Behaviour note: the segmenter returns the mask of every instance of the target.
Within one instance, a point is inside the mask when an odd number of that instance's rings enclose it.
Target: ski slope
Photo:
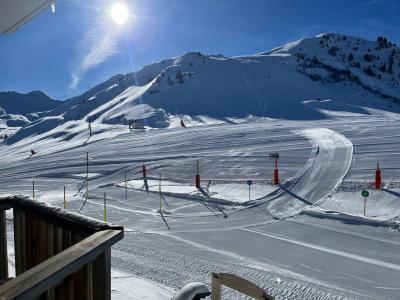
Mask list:
[[[380,160],[386,190],[397,192],[392,186],[400,182],[396,174],[400,153],[396,141],[398,116],[385,114],[386,122],[380,122],[383,116],[379,113],[371,116],[348,116],[331,121],[306,122],[273,120],[183,128],[147,130],[142,132],[131,133],[127,130],[116,136],[112,135],[87,140],[83,135],[70,149],[63,141],[43,140],[44,151],[28,159],[21,145],[3,148],[1,154],[5,159],[0,180],[0,187],[3,193],[17,193],[30,194],[33,178],[39,200],[62,205],[62,186],[66,184],[69,209],[77,211],[83,206],[84,194],[75,195],[82,182],[82,175],[86,171],[85,151],[89,152],[89,199],[83,210],[84,215],[102,219],[103,192],[107,192],[109,221],[125,226],[126,236],[113,250],[113,270],[124,274],[121,279],[116,276],[114,298],[122,297],[129,282],[148,288],[153,284],[167,288],[166,295],[192,281],[201,281],[210,285],[210,271],[232,272],[255,282],[282,299],[293,299],[294,295],[305,298],[332,299],[345,297],[355,299],[396,299],[398,294],[398,257],[400,242],[396,227],[396,212],[400,215],[399,196],[382,191],[386,196],[375,203],[382,210],[392,211],[390,215],[370,214],[365,217],[359,214],[362,204],[357,188],[372,182],[376,160]],[[192,193],[197,160],[200,160],[202,179],[205,187],[211,179],[210,191],[235,186],[238,193],[230,205]],[[268,159],[268,152],[280,151],[279,169],[285,190],[271,185],[273,162]],[[264,192],[259,199],[248,202],[246,179],[252,179]],[[146,164],[154,192],[146,193],[140,183],[142,163]],[[162,178],[164,220],[158,213],[160,198],[157,192],[160,173]],[[126,170],[129,182],[126,200],[124,180]],[[241,299],[238,294],[227,292],[226,296],[232,299]],[[386,145],[384,155],[380,154],[379,145]]]

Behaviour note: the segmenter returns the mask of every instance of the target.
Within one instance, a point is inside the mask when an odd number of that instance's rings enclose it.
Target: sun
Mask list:
[[[115,3],[111,8],[110,12],[112,20],[119,25],[122,25],[126,23],[128,19],[129,15],[128,8],[124,5],[120,3]]]

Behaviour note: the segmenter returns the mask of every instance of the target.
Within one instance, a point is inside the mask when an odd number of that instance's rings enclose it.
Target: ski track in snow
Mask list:
[[[384,261],[353,254],[347,252],[339,251],[316,245],[282,237],[279,236],[252,230],[250,229],[243,229],[254,233],[281,240],[290,243],[314,249],[336,255],[341,256],[366,263],[384,267],[398,271],[400,271],[400,265],[398,264],[389,263]]]
[[[285,189],[286,193],[269,204],[268,209],[274,215],[280,217],[285,217],[294,215],[300,212],[307,205],[316,205],[326,197],[337,189],[350,169],[352,160],[353,146],[351,142],[345,136],[326,128],[315,128],[303,130],[297,133],[308,137],[314,147],[319,149],[314,158],[311,165],[307,170],[292,187]]]

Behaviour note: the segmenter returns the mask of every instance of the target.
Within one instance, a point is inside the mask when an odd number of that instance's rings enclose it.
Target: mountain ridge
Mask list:
[[[41,91],[36,90],[26,93],[21,93],[14,91],[0,91],[0,107],[4,109],[7,113],[14,114],[26,115],[42,111],[47,111],[53,109],[57,106],[63,102],[51,98]],[[23,105],[21,108],[21,104]]]
[[[68,122],[75,122],[70,128],[81,128],[84,123],[91,123],[95,126],[112,125],[128,125],[134,120],[141,120],[148,128],[163,128],[180,126],[177,120],[182,119],[191,125],[227,122],[235,122],[257,118],[266,118],[296,120],[317,120],[347,115],[369,114],[376,109],[391,112],[398,112],[400,100],[400,49],[383,37],[379,37],[375,42],[340,34],[326,33],[309,38],[302,39],[262,53],[246,56],[226,57],[222,55],[205,55],[199,52],[190,52],[146,66],[136,72],[116,75],[78,96],[68,99],[50,110],[37,115],[37,120],[28,126],[30,132],[22,128],[10,142],[17,141],[32,134],[39,135]]]

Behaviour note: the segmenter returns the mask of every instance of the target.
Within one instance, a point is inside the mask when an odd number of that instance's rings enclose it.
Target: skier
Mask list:
[[[181,119],[180,123],[181,127],[186,128],[187,128],[183,120]]]
[[[133,129],[133,122],[135,121],[130,121],[129,125],[129,129],[132,133]]]
[[[319,144],[317,148],[316,154],[319,154],[320,149]]]
[[[89,118],[88,127],[90,136],[92,136],[92,129],[90,120]]]
[[[28,159],[30,158],[34,155],[38,153],[33,149],[30,150],[31,154],[30,156],[25,159]]]

